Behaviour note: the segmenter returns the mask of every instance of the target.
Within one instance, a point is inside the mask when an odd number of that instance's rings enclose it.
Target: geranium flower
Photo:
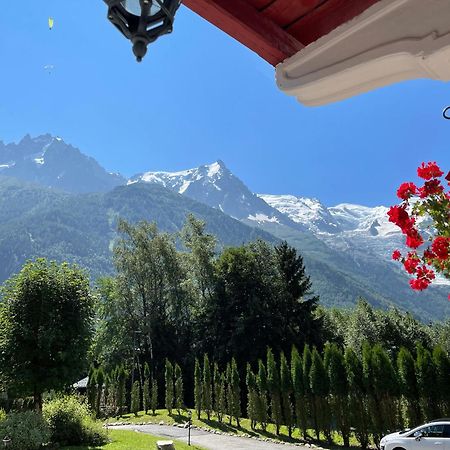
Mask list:
[[[417,175],[421,178],[428,180],[439,177],[443,175],[443,173],[437,165],[436,162],[428,162],[427,164],[423,163],[422,164],[417,170]]]

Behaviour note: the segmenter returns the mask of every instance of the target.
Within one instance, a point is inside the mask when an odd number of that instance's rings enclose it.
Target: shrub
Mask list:
[[[6,419],[7,416],[5,410],[1,408],[0,409],[0,422],[1,422]]]
[[[87,405],[74,396],[63,396],[52,400],[44,404],[43,411],[44,417],[48,424],[51,434],[51,441],[63,445],[78,445],[82,444],[95,445],[101,445],[107,442],[107,438],[106,431],[95,421],[91,415]]]
[[[36,450],[49,441],[50,433],[48,428],[43,418],[39,413],[32,411],[26,411],[22,412],[13,412],[9,414],[2,420],[0,420],[0,435],[2,439],[6,436],[10,438],[11,440],[10,450]]]

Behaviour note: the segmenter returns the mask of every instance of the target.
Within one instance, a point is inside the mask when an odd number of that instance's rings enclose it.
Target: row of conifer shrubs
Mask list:
[[[284,425],[290,437],[296,427],[304,439],[314,437],[318,440],[324,439],[332,443],[334,433],[339,433],[345,446],[349,446],[351,436],[355,437],[362,448],[367,448],[371,441],[377,444],[383,435],[402,428],[415,426],[425,421],[450,415],[450,361],[448,355],[438,346],[431,352],[418,344],[413,355],[405,347],[396,352],[388,352],[379,345],[363,345],[361,355],[349,348],[343,350],[335,344],[327,344],[322,353],[306,344],[301,355],[295,347],[287,358],[282,352],[277,359],[269,348],[266,361],[259,361],[256,368],[247,363],[245,374],[245,386],[238,367],[234,359],[221,371],[217,363],[211,363],[205,354],[201,365],[196,359],[194,374],[194,398],[196,415],[199,420],[202,413],[210,420],[234,422],[239,428],[242,415],[242,398],[246,398],[246,414],[253,429],[267,430],[268,424],[274,424],[277,435]],[[184,389],[182,372],[179,365],[166,360],[165,375],[165,406],[170,416],[175,408],[179,415],[184,407]],[[110,411],[118,411],[125,403],[126,372],[119,368],[112,383],[106,384],[97,384],[97,389],[90,389],[90,401],[95,407],[101,395],[112,405]],[[157,410],[158,402],[157,382],[151,379],[147,366],[143,380],[134,381],[131,392],[131,412],[136,413],[140,410],[141,400],[144,411]],[[93,390],[96,394],[93,400]]]

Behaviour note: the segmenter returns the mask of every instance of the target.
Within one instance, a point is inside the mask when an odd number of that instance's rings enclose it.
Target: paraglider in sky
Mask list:
[[[49,74],[51,74],[54,68],[54,65],[48,64],[50,65],[45,65],[44,68]]]
[[[54,19],[51,17],[49,17],[48,20],[48,25],[50,30],[52,30],[52,29],[54,25]]]

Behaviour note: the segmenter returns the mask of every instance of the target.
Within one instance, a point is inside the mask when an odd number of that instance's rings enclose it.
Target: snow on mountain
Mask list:
[[[156,183],[215,208],[235,218],[254,225],[265,223],[280,223],[298,229],[303,227],[289,219],[286,215],[269,205],[263,200],[249,190],[240,179],[235,176],[225,165],[223,161],[219,160],[214,163],[187,170],[175,172],[148,172],[136,175],[129,180],[128,184],[139,182]]]

